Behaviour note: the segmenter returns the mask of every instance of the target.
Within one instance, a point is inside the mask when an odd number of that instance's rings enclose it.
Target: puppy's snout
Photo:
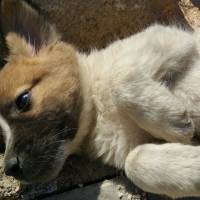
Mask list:
[[[4,171],[7,176],[17,176],[19,173],[20,172],[19,161],[17,157],[13,157],[9,159],[5,164]]]

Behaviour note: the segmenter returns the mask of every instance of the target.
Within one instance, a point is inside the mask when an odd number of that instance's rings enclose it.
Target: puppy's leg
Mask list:
[[[112,86],[113,98],[119,108],[126,113],[142,128],[146,130],[156,137],[172,142],[189,142],[193,135],[194,129],[192,121],[187,113],[185,105],[173,95],[173,88],[176,84],[176,82],[181,80],[188,72],[193,65],[194,61],[198,55],[194,34],[172,27],[167,27],[156,25],[148,29],[140,34],[136,35],[137,41],[131,45],[136,45],[137,49],[133,54],[131,50],[123,56],[125,57],[115,64],[115,70],[111,79]]]
[[[147,131],[155,137],[161,139],[172,142],[177,142],[188,143],[190,142],[194,132],[194,125],[187,112],[184,105],[167,89],[165,85],[161,85],[161,84],[150,79],[142,79],[144,80],[131,81],[131,84],[126,83],[126,85],[121,84],[113,93],[113,98],[120,111],[127,115],[143,129]]]
[[[126,160],[125,165],[125,171],[129,179],[130,179],[138,186],[144,190],[150,192],[159,194],[163,194],[175,198],[179,197],[192,196],[200,196],[200,147],[180,144],[176,143],[167,144],[159,145],[151,144],[141,145],[131,152],[129,154]]]
[[[144,31],[140,39],[145,38],[140,50],[140,54],[142,55],[138,57],[143,61],[141,61],[142,65],[139,66],[139,70],[149,74],[154,80],[161,81],[165,81],[168,87],[176,83],[175,82],[182,78],[192,66],[195,59],[199,59],[198,47],[197,38],[197,34],[171,26],[154,25]]]

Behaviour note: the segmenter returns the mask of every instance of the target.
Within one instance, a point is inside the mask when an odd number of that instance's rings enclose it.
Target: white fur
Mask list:
[[[128,177],[136,184],[145,190],[151,192],[161,194],[169,195],[174,198],[184,196],[200,196],[200,176],[199,178],[200,170],[200,158],[199,160],[200,147],[195,147],[190,145],[186,145],[175,143],[170,144],[165,144],[161,145],[149,144],[139,146],[133,151],[128,155],[126,162],[125,169]]]
[[[9,125],[2,115],[0,115],[0,124],[2,131],[3,135],[5,139],[6,147],[8,144],[12,139],[12,132]]]
[[[195,128],[200,126],[200,70],[199,57],[198,34],[186,31],[173,27],[166,27],[158,25],[154,25],[140,33],[123,40],[116,41],[105,49],[98,51],[94,51],[89,55],[77,53],[80,66],[80,75],[84,99],[84,104],[77,136],[74,143],[77,145],[88,135],[87,140],[84,144],[84,149],[90,156],[99,157],[106,163],[125,170],[129,178],[140,187],[150,192],[165,194],[174,197],[200,195],[200,148],[190,145],[186,145],[175,143],[160,145],[146,144],[149,143],[159,143],[161,138],[167,142],[180,142],[189,144],[194,134]],[[173,76],[177,77],[181,75],[177,81],[171,80]],[[93,129],[88,124],[94,123]],[[168,86],[163,85],[168,80]],[[95,115],[97,117],[92,120]]]

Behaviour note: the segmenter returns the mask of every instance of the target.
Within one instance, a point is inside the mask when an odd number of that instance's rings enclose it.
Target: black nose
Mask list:
[[[19,167],[19,162],[17,157],[12,157],[14,158],[10,158],[5,164],[4,171],[7,176],[16,176],[19,172],[20,168]]]

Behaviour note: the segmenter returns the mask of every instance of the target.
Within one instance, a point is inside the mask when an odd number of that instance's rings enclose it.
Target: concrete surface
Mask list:
[[[106,180],[100,183],[93,184],[85,187],[76,189],[62,193],[63,194],[54,195],[50,197],[45,198],[42,200],[170,200],[170,198],[163,196],[156,195],[148,193],[146,193],[142,191],[136,187],[127,179],[123,176],[119,176],[119,177],[110,180]],[[181,200],[199,200],[200,198],[185,198],[183,199],[178,199]]]
[[[52,196],[44,199],[45,200],[146,200],[147,198],[147,194],[141,191],[132,185],[125,177],[121,176],[119,177],[114,179],[108,180],[103,181],[102,183],[98,183],[94,184],[81,188],[66,192],[62,194]]]

